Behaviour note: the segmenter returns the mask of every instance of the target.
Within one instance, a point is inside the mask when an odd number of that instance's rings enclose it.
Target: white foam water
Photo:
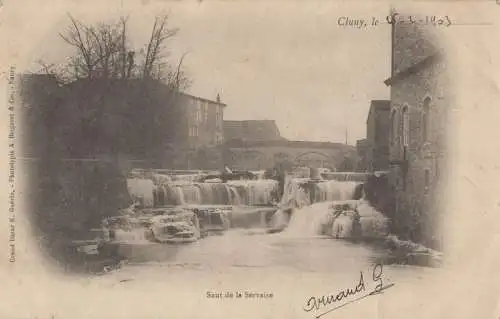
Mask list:
[[[321,235],[321,229],[323,224],[327,223],[329,214],[329,207],[332,202],[323,202],[321,203],[317,203],[298,209],[294,211],[288,224],[283,234],[287,237],[313,237]]]
[[[156,190],[160,195],[161,199],[159,205],[182,205],[189,204],[212,205],[265,205],[272,204],[274,199],[273,194],[277,189],[278,182],[271,180],[238,180],[225,183],[217,182],[195,183],[187,181],[166,183],[158,186]]]
[[[340,200],[346,200],[351,199],[354,193],[355,188],[358,184],[357,182],[349,181],[344,182],[340,182],[335,180],[330,180],[328,181],[324,181],[314,184],[315,192],[314,202],[318,202]]]
[[[353,219],[349,216],[342,216],[334,218],[332,213],[333,211],[332,206],[337,205],[348,205],[352,210],[356,209],[360,216],[361,233],[358,235],[364,238],[383,238],[388,235],[388,219],[381,213],[377,211],[364,200],[344,200],[340,201],[335,201],[316,203],[293,211],[289,222],[283,234],[288,237],[314,237],[324,235],[334,236],[337,235],[341,238],[345,238],[354,237],[353,228]],[[277,212],[275,222],[280,223],[287,219],[282,212]],[[334,233],[340,228],[340,233]]]
[[[351,181],[324,180],[314,181],[304,178],[294,178],[286,181],[284,195],[280,204],[281,208],[273,217],[272,226],[279,229],[287,228],[282,235],[296,237],[307,237],[328,234],[332,236],[336,235],[345,238],[354,236],[353,223],[353,216],[341,216],[334,218],[332,212],[332,205],[347,204],[352,210],[356,210],[360,215],[361,237],[382,237],[388,234],[388,219],[381,213],[376,210],[365,200],[353,200],[355,190],[359,182]],[[288,215],[292,209],[292,216]]]
[[[143,206],[148,207],[152,207],[154,203],[153,191],[156,187],[152,180],[140,178],[132,178],[127,180],[127,186],[130,196],[134,199],[142,202]]]
[[[326,233],[333,233],[335,228],[342,229],[346,236],[352,233],[352,216],[343,216],[332,221],[331,205],[348,202],[352,203],[355,189],[359,183],[354,181],[322,180],[312,180],[308,178],[287,178],[285,180],[285,188],[280,204],[280,209],[274,214],[272,222],[273,227],[282,229],[286,227],[285,234],[297,236],[317,236],[325,233],[325,227],[330,228]],[[144,205],[153,205],[153,190],[156,190],[157,205],[250,205],[261,205],[272,204],[275,198],[274,194],[278,189],[278,182],[274,180],[236,180],[225,183],[218,182],[200,183],[188,180],[168,181],[155,187],[151,180],[143,179],[131,179],[128,184],[131,195],[142,198]],[[387,218],[373,208],[365,200],[359,200],[355,205],[360,216],[361,232],[365,237],[378,237],[387,232]],[[291,217],[288,212],[289,208],[293,210]],[[346,179],[350,179],[349,174],[345,174]]]

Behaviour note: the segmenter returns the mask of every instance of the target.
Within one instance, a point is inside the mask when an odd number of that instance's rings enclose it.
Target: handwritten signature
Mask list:
[[[323,308],[332,304],[340,302],[351,296],[354,296],[366,291],[366,287],[363,273],[361,270],[359,280],[356,286],[345,289],[335,294],[330,294],[317,297],[310,297],[307,302],[303,310],[307,312],[318,311]],[[372,275],[372,279],[376,286],[372,291],[352,300],[343,303],[319,314],[314,317],[319,318],[331,312],[347,305],[363,299],[367,297],[382,293],[386,289],[390,288],[395,285],[393,284],[384,285],[382,277],[383,273],[383,268],[382,264],[376,264],[373,269]]]

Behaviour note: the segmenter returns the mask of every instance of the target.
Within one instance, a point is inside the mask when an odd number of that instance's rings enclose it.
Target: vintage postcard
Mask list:
[[[0,1],[0,30],[2,73],[2,202],[1,278],[3,285],[0,318],[38,319],[107,318],[500,318],[500,204],[499,83],[500,3],[493,1],[432,2],[336,1],[64,1]]]

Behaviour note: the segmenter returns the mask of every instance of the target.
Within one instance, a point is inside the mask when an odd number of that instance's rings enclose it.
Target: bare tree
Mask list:
[[[69,74],[68,69],[66,65],[57,65],[53,63],[47,63],[42,60],[38,60],[37,62],[39,66],[39,71],[38,69],[36,73],[40,73],[47,74],[51,75],[55,77],[58,83],[63,84],[68,82],[71,81],[71,77]]]
[[[76,48],[76,55],[72,61],[72,65],[71,66],[75,73],[76,78],[80,77],[81,71],[84,77],[92,78],[94,68],[96,63],[93,57],[93,49],[91,45],[91,36],[87,26],[84,25],[69,15],[71,21],[71,25],[69,29],[66,33],[59,33],[60,37],[68,44]]]
[[[117,23],[99,23],[95,25],[87,25],[69,15],[70,23],[68,29],[59,34],[62,40],[75,49],[75,54],[70,57],[64,68],[65,77],[74,79],[87,78],[139,78],[160,80],[172,89],[177,90],[186,89],[191,83],[183,69],[183,64],[186,54],[182,55],[178,63],[170,63],[169,40],[177,35],[178,28],[168,28],[168,14],[155,17],[149,40],[142,51],[142,60],[136,57],[141,57],[130,45],[128,39],[128,17],[121,17]],[[62,70],[57,69],[52,65],[41,62],[42,72],[56,74],[62,73]]]
[[[152,78],[160,80],[168,85],[173,89],[185,88],[189,86],[191,83],[183,69],[183,63],[187,53],[183,54],[177,64],[173,65],[168,59],[170,53],[167,44],[170,39],[176,36],[179,30],[176,28],[168,28],[168,15],[162,15],[155,18],[152,29],[150,39],[145,49],[145,56],[142,67],[142,73],[144,78]]]

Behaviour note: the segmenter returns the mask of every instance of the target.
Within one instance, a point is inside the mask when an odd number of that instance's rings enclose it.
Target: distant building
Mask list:
[[[356,145],[357,161],[356,166],[356,171],[361,172],[369,171],[368,170],[368,161],[367,154],[369,150],[369,145],[367,139],[359,139],[361,140],[357,140]]]
[[[234,140],[251,141],[268,141],[285,140],[281,136],[280,132],[274,120],[246,120],[244,121],[224,121],[224,135],[226,141]]]
[[[439,248],[441,242],[439,234],[439,222],[442,216],[438,202],[441,198],[441,186],[440,181],[445,163],[445,138],[446,112],[449,108],[448,82],[446,76],[446,62],[431,35],[425,34],[418,24],[392,24],[392,68],[391,77],[384,82],[391,87],[390,146],[391,183],[395,193],[395,213],[393,221],[393,229],[400,235],[409,239]]]
[[[179,93],[179,103],[183,111],[183,117],[179,120],[183,121],[183,130],[182,139],[188,147],[195,149],[201,147],[213,147],[222,144],[224,139],[223,118],[224,110],[227,104],[221,103],[219,94],[215,101],[183,93]]]
[[[387,170],[389,167],[389,143],[390,121],[390,101],[382,100],[373,100],[371,103],[369,113],[367,119],[367,139],[366,137],[367,149],[366,156],[367,170],[372,172],[375,171]]]
[[[176,146],[181,148],[175,152],[176,161],[174,167],[178,168],[193,169],[217,169],[221,167],[222,163],[222,151],[219,146],[224,142],[224,135],[223,122],[224,110],[227,105],[221,102],[219,94],[214,101],[179,92],[179,104],[181,112],[179,119],[181,125],[179,141]]]

